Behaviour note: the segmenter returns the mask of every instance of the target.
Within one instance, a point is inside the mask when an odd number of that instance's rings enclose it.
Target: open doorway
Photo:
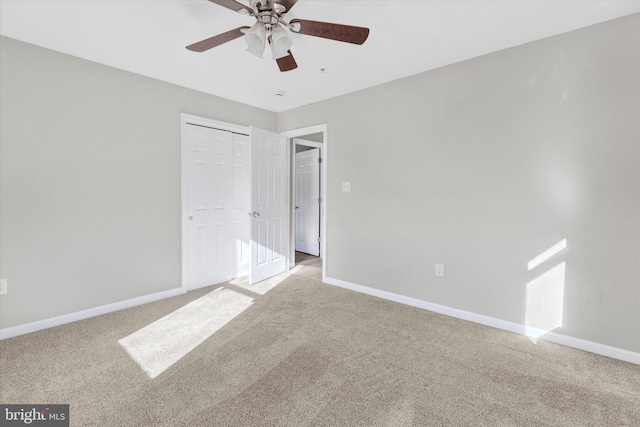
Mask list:
[[[290,138],[291,148],[291,190],[290,243],[290,266],[291,272],[318,280],[323,280],[326,274],[327,257],[326,248],[326,215],[327,211],[326,194],[327,162],[328,142],[326,125],[320,125],[284,132],[284,135]]]
[[[294,274],[310,278],[318,281],[322,281],[322,264],[323,266],[322,258],[297,251],[295,253],[295,266],[289,271]]]
[[[321,144],[302,139],[294,138],[294,144],[295,150],[294,157],[293,191],[294,217],[295,251],[318,257],[320,256],[321,226],[320,222],[321,200],[320,168],[322,159],[322,151]]]

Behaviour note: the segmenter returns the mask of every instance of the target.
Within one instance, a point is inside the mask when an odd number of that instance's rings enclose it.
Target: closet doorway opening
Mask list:
[[[290,154],[287,137],[253,126],[240,126],[182,113],[181,118],[181,173],[182,213],[182,287],[186,291],[225,282],[247,275],[250,285],[289,270],[290,260],[289,236],[290,186],[289,172]]]

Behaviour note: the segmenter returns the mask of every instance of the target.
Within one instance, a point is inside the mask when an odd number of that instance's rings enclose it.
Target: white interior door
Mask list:
[[[288,182],[288,148],[287,137],[250,126],[252,177],[251,241],[250,283],[255,283],[283,272],[287,270],[288,236],[288,211],[289,207],[288,200],[289,187]]]
[[[319,240],[320,234],[320,170],[319,166],[320,148],[316,148],[296,153],[296,160],[295,164],[296,176],[295,223],[295,243],[296,251],[307,253],[315,256],[319,255],[320,244]]]
[[[189,290],[230,280],[233,276],[233,235],[232,178],[231,133],[200,126],[187,125],[186,201],[186,217],[183,224],[186,235],[185,248],[188,254],[185,279]]]
[[[251,209],[251,193],[250,188],[251,182],[251,148],[249,136],[234,133],[232,136],[232,147],[231,151],[233,160],[233,224],[234,229],[232,245],[235,251],[234,258],[234,272],[233,277],[249,276],[250,262],[250,249],[249,245],[250,237],[251,219],[246,215]]]

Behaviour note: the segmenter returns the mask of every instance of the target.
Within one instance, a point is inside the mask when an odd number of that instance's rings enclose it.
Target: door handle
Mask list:
[[[190,221],[194,220],[193,219],[193,216],[189,216],[188,219]]]
[[[258,217],[260,216],[259,212],[253,212],[253,217]]]
[[[295,206],[295,209],[298,209],[299,207],[300,206]]]

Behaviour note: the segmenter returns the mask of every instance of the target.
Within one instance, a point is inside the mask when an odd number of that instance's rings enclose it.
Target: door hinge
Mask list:
[[[318,242],[320,243],[321,242],[321,238],[319,236],[318,238]]]
[[[318,163],[322,163],[323,160],[320,156],[318,159]]]
[[[322,202],[322,198],[318,198],[318,203],[321,204]]]

